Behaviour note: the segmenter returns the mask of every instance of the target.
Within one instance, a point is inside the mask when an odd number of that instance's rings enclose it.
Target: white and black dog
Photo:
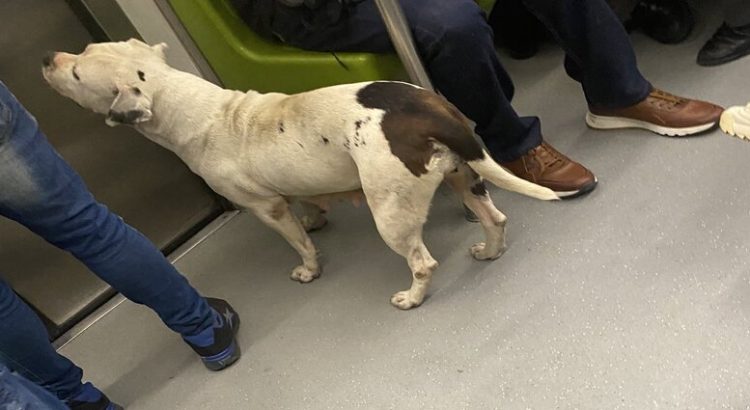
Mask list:
[[[482,177],[505,189],[543,200],[558,199],[553,191],[513,176],[496,163],[475,139],[468,120],[440,95],[405,83],[380,81],[333,86],[293,95],[226,90],[196,76],[170,68],[165,61],[164,44],[151,46],[133,39],[126,42],[91,44],[79,55],[57,52],[44,59],[43,76],[55,90],[86,108],[105,115],[107,125],[130,124],[154,142],[176,153],[195,173],[201,176],[211,188],[240,207],[254,212],[262,221],[282,235],[301,255],[303,263],[292,271],[291,278],[306,283],[320,276],[317,252],[305,230],[325,224],[321,211],[332,197],[364,198],[372,211],[379,233],[388,246],[406,259],[414,278],[410,289],[393,294],[391,303],[402,310],[421,305],[433,272],[438,265],[423,243],[422,231],[434,193],[444,179],[480,219],[487,241],[473,246],[470,253],[478,260],[497,259],[505,249],[505,216],[495,208],[483,184]],[[290,199],[309,204],[302,222],[289,210]]]

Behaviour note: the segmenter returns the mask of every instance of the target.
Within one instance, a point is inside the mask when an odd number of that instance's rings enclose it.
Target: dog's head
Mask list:
[[[97,43],[91,44],[79,55],[62,52],[53,52],[44,57],[42,72],[45,79],[57,92],[73,100],[80,105],[95,112],[107,115],[106,123],[111,126],[122,124],[132,125],[148,121],[151,117],[151,100],[155,82],[148,79],[167,67],[164,52],[166,44],[162,43],[154,46],[150,46],[136,39],[131,39],[125,42]]]

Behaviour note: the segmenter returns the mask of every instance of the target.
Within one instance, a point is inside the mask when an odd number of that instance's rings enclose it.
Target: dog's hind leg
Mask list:
[[[320,207],[312,203],[300,201],[301,212],[299,216],[299,219],[305,231],[310,232],[316,231],[322,229],[328,222],[324,215],[326,211]]]
[[[390,302],[399,309],[409,309],[420,305],[423,301],[433,273],[438,264],[430,254],[423,242],[422,231],[434,193],[442,179],[441,173],[435,172],[417,177],[411,175],[402,179],[393,179],[385,177],[385,173],[380,172],[377,179],[369,179],[370,183],[363,177],[363,189],[380,235],[389,247],[405,258],[412,274],[412,284],[409,289],[395,293]]]
[[[286,200],[281,197],[266,198],[249,200],[243,205],[254,213],[263,222],[284,237],[288,242],[301,256],[303,264],[295,268],[291,274],[291,279],[304,283],[311,281],[320,276],[320,269],[317,258],[317,252],[311,240],[297,217],[292,213]]]
[[[479,260],[487,260],[499,258],[506,249],[505,236],[505,226],[507,218],[494,205],[487,191],[481,178],[464,163],[457,167],[456,171],[446,174],[446,182],[462,197],[464,204],[476,214],[486,234],[486,242],[473,245],[470,250],[473,257]]]

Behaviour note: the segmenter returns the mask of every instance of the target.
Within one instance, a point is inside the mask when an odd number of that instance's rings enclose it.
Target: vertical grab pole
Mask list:
[[[406,70],[409,77],[413,83],[427,89],[435,91],[432,84],[416,50],[409,26],[407,22],[400,4],[398,0],[375,0],[376,5],[384,21],[385,25],[395,49]]]

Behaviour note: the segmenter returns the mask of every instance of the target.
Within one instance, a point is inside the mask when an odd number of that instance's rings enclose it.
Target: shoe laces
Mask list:
[[[658,108],[668,110],[673,109],[677,106],[683,104],[688,101],[686,99],[658,89],[654,89],[649,95],[650,99],[650,102]]]
[[[558,163],[563,163],[566,161],[566,157],[565,157],[551,146],[545,142],[543,142],[538,146],[529,151],[529,155],[535,157],[545,168],[549,168]]]

